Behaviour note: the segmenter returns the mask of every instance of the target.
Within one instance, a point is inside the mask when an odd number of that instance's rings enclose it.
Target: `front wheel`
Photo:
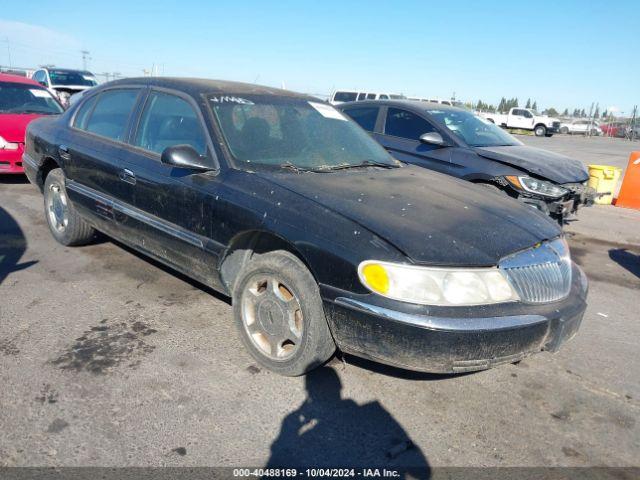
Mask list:
[[[46,219],[50,230],[54,238],[60,243],[66,246],[82,245],[88,243],[93,237],[95,233],[94,229],[81,218],[68,196],[66,190],[64,172],[59,168],[55,168],[47,175],[44,186],[44,206]]]
[[[288,376],[301,375],[323,364],[332,356],[336,348],[326,320],[317,283],[305,265],[294,255],[286,251],[279,250],[255,256],[241,272],[233,293],[234,318],[242,340],[249,352],[260,364],[277,373]]]
[[[569,129],[566,127],[562,127],[561,129],[560,127],[559,133],[563,134],[567,134],[569,133]]]
[[[539,125],[535,127],[534,132],[535,136],[541,137],[546,135],[547,131],[546,127],[543,125]]]

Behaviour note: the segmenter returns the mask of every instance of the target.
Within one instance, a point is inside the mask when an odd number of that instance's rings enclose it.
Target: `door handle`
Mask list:
[[[134,173],[131,170],[127,169],[121,169],[119,173],[119,178],[126,183],[133,185],[137,184],[136,183],[136,177]]]
[[[68,147],[65,145],[60,145],[58,148],[58,152],[60,157],[64,160],[70,160],[71,157],[69,151]]]

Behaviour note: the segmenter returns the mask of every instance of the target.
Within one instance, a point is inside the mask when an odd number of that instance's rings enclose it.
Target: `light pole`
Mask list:
[[[87,63],[89,59],[90,61],[89,53],[91,53],[87,50],[81,50],[83,65],[83,70],[86,71],[87,69]]]

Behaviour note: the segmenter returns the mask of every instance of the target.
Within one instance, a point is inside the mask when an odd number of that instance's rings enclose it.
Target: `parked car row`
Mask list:
[[[27,128],[23,159],[26,175],[44,194],[44,215],[53,237],[63,245],[86,245],[97,230],[231,297],[238,331],[249,352],[264,366],[283,375],[300,375],[324,363],[337,349],[404,368],[435,372],[467,372],[516,361],[541,350],[555,351],[577,332],[586,307],[587,279],[572,259],[560,226],[537,208],[577,201],[570,186],[586,179],[576,162],[528,149],[494,125],[456,107],[387,99],[343,104],[341,110],[310,96],[260,86],[220,81],[144,78],[113,81],[89,90],[63,114],[35,119]],[[455,177],[483,180],[507,195]]]

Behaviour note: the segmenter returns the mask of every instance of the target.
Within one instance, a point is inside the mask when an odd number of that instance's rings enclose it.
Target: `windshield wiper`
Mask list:
[[[282,164],[281,163],[280,167],[286,169],[291,170],[297,173],[313,171],[315,170],[303,167],[300,167],[290,162],[286,162]]]
[[[399,168],[399,165],[391,164],[368,159],[356,164],[349,164],[329,165],[321,167],[313,171],[331,171],[347,169],[358,168],[370,167],[393,168]]]

